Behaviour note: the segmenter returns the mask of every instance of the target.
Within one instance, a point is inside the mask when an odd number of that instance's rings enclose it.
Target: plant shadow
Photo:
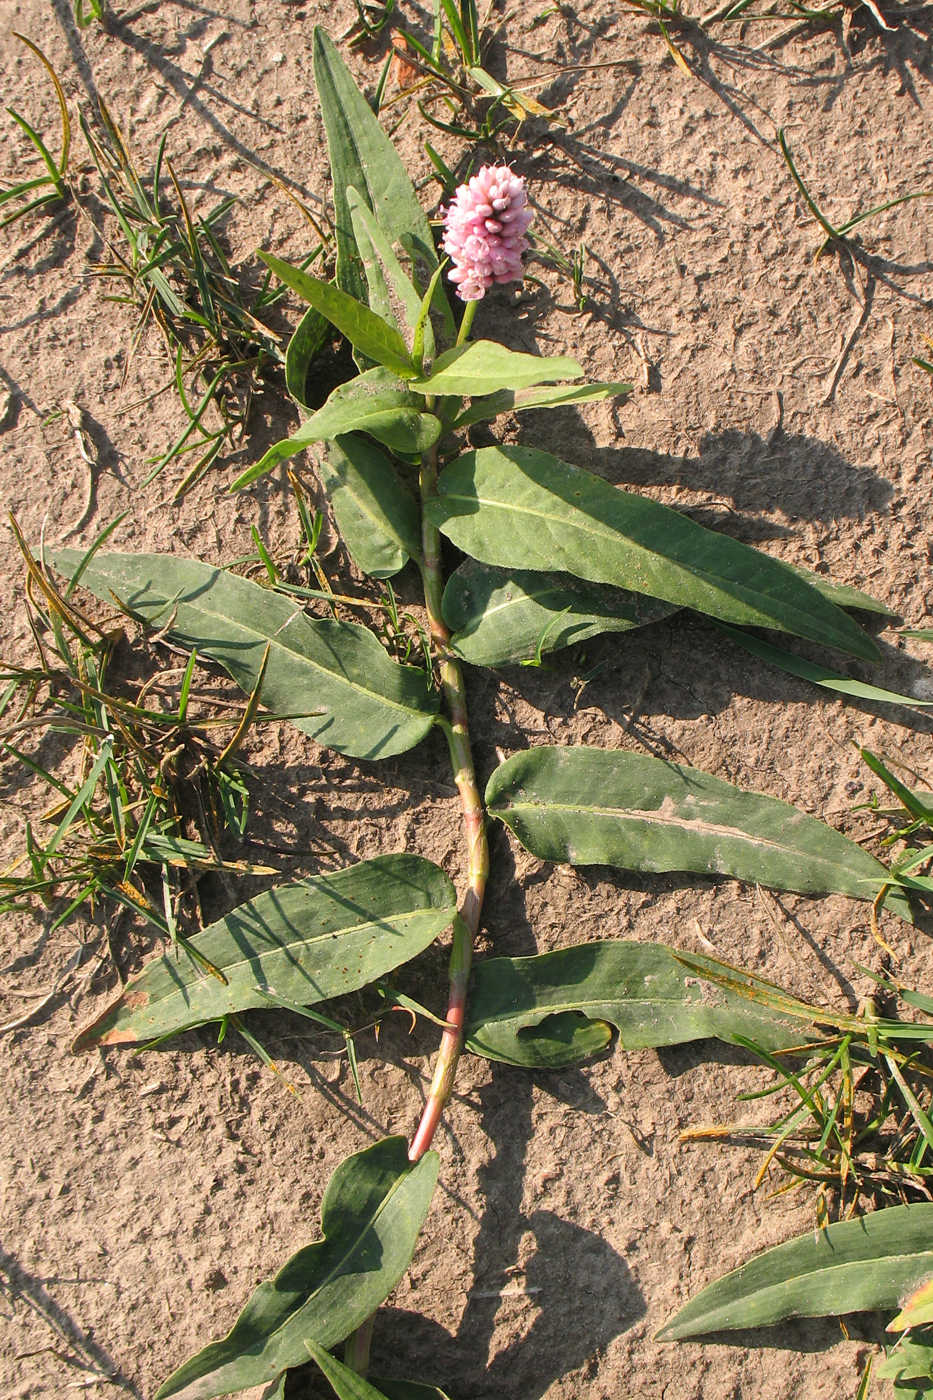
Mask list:
[[[44,1324],[55,1340],[48,1349],[86,1378],[75,1383],[77,1388],[106,1385],[143,1400],[142,1393],[94,1337],[92,1329],[85,1329],[48,1289],[50,1285],[80,1282],[87,1284],[95,1281],[90,1279],[74,1280],[41,1278],[26,1270],[18,1260],[0,1247],[0,1285],[14,1311],[20,1306]]]

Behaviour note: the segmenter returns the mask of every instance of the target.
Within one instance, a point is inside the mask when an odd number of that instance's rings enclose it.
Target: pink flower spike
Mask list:
[[[532,212],[528,209],[524,180],[504,166],[483,166],[478,173],[457,189],[453,201],[443,213],[445,234],[442,246],[454,264],[448,276],[456,285],[458,297],[464,301],[479,301],[494,284],[521,281],[523,277],[522,256],[528,246],[526,232],[532,220]]]

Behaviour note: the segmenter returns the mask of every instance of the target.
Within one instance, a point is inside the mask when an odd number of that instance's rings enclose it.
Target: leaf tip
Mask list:
[[[71,1045],[72,1053],[78,1054],[95,1047],[110,1047],[123,1044],[133,1044],[139,1042],[140,1036],[130,1028],[116,1024],[121,1012],[138,1010],[148,1004],[151,996],[146,991],[138,990],[122,994],[91,1023],[76,1036]]]

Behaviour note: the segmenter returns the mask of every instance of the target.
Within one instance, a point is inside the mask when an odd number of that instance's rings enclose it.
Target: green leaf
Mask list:
[[[435,360],[430,375],[411,381],[411,387],[421,393],[438,396],[482,395],[504,389],[516,390],[560,380],[580,378],[584,372],[577,362],[565,357],[546,357],[513,351],[496,342],[479,340],[446,351]]]
[[[338,1400],[386,1400],[385,1394],[368,1382],[362,1375],[343,1364],[322,1347],[312,1340],[307,1340],[305,1344],[308,1352],[328,1381]]]
[[[423,400],[411,393],[393,373],[381,367],[376,367],[337,387],[322,406],[289,437],[273,445],[258,462],[252,465],[234,481],[231,490],[241,489],[312,444],[352,432],[365,432],[393,452],[414,455],[426,451],[438,441],[442,430],[439,418],[423,411]]]
[[[897,1389],[908,1388],[914,1391],[914,1396],[930,1395],[930,1387],[917,1387],[910,1382],[933,1381],[933,1329],[926,1327],[918,1330],[903,1338],[889,1352],[885,1358],[875,1369],[876,1378],[893,1380]]]
[[[834,1223],[767,1251],[712,1284],[686,1305],[656,1336],[663,1341],[684,1338],[725,1330],[770,1325],[791,1317],[839,1315],[891,1306],[933,1271],[933,1203],[889,1207],[863,1217]]]
[[[933,629],[902,629],[900,635],[911,638],[928,642],[933,642]]]
[[[880,758],[865,747],[859,750],[862,759],[903,806],[907,813],[916,820],[933,827],[933,804],[930,799],[930,795],[912,790],[892,773]]]
[[[400,243],[414,251],[425,286],[439,264],[430,226],[403,163],[355,83],[326,31],[315,27],[313,46],[314,77],[326,129],[332,176],[337,248],[337,285],[359,299],[365,296],[366,283],[354,240],[347,192],[353,188],[364,198],[391,246]],[[457,333],[442,287],[437,288],[434,304],[443,317],[445,333],[451,341]]]
[[[336,388],[322,407],[300,427],[295,436],[301,443],[329,439],[353,431],[364,431],[379,441],[391,451],[406,454],[416,454],[428,449],[438,441],[442,425],[434,415],[423,412],[423,402],[390,372],[378,366]]]
[[[410,377],[416,372],[401,333],[367,306],[332,283],[320,280],[264,251],[260,251],[259,256],[281,280],[311,305],[344,335],[353,347],[369,358],[405,377]]]
[[[887,1332],[902,1332],[911,1328],[924,1326],[933,1323],[933,1281],[927,1279],[917,1290],[906,1299],[902,1299],[900,1310],[887,1326]]]
[[[468,559],[449,577],[442,603],[445,621],[453,633],[451,644],[462,658],[473,665],[495,666],[524,661],[604,632],[623,632],[659,620],[677,610],[666,602],[602,585],[590,584],[567,575],[500,569]]]
[[[329,322],[313,307],[309,307],[290,338],[286,349],[285,360],[285,372],[286,386],[291,397],[303,408],[308,408],[307,386],[309,373],[312,364],[326,344],[330,331]]]
[[[874,644],[853,621],[779,561],[699,525],[665,506],[615,487],[585,471],[535,449],[493,447],[465,454],[441,472],[438,497],[425,506],[429,517],[465,554],[499,566],[567,572],[591,581],[623,587],[743,625],[778,628],[871,660],[878,656]]]
[[[805,567],[789,563],[791,570],[817,590],[824,598],[842,608],[866,612],[890,619],[898,617],[896,612],[872,596],[849,585],[838,583]]]
[[[463,429],[476,423],[488,421],[503,413],[535,409],[554,408],[598,401],[632,393],[632,384],[620,382],[609,382],[578,385],[562,385],[518,391],[508,389],[474,400],[452,425],[454,429]]]
[[[124,987],[118,999],[75,1039],[75,1052],[99,1045],[132,1044],[165,1037],[246,1009],[270,1007],[266,991],[300,1006],[309,1006],[366,986],[424,950],[452,921],[456,913],[455,891],[448,877],[433,863],[415,855],[395,854],[261,893],[186,941],[195,956],[189,958],[173,950],[152,961]]]
[[[438,1168],[437,1153],[429,1152],[415,1164],[408,1163],[406,1139],[390,1136],[342,1162],[328,1184],[322,1207],[323,1239],[298,1251],[274,1278],[258,1286],[229,1334],[193,1357],[162,1385],[155,1400],[207,1400],[268,1382],[284,1370],[307,1361],[306,1340],[329,1348],[344,1339],[367,1319],[395,1287],[409,1263],[434,1190]]]
[[[401,483],[392,461],[380,448],[357,434],[347,434],[328,444],[318,464],[318,473],[331,502],[339,531],[353,559],[363,572],[375,578],[385,578],[396,574],[412,555],[421,556],[419,512],[413,497]]]
[[[410,342],[422,311],[422,298],[402,266],[394,250],[363,199],[354,188],[347,193],[356,244],[363,262],[369,293],[369,305],[387,320],[393,319],[406,340]],[[424,321],[422,352],[432,360],[435,350],[430,317],[426,314]]]
[[[313,1341],[306,1341],[307,1349],[329,1382],[339,1400],[448,1400],[445,1394],[436,1387],[405,1381],[390,1381],[378,1380],[371,1382],[335,1358],[330,1353]]]
[[[933,705],[933,700],[925,701],[886,690],[830,670],[824,666],[778,648],[754,636],[724,624],[719,624],[722,630],[740,647],[781,670],[843,695],[872,702],[914,707],[925,707]]]
[[[702,874],[729,875],[748,882],[806,894],[840,893],[871,901],[890,875],[883,865],[836,830],[780,800],[741,789],[701,771],[638,753],[578,747],[538,746],[512,756],[491,774],[485,796],[488,811],[506,823],[525,847],[541,858],[578,865],[599,864],[649,872],[686,871]],[[887,903],[911,922],[908,901],[894,890]]]
[[[253,692],[268,648],[261,700],[270,711],[289,716],[297,727],[325,746],[355,757],[376,758],[402,753],[419,742],[433,725],[438,704],[423,671],[393,662],[370,631],[356,624],[309,618],[295,602],[247,580],[197,561],[166,554],[97,554],[81,576],[81,584],[108,603],[115,597],[134,616],[167,632],[174,641],[219,663],[249,695]],[[52,559],[66,577],[79,567],[84,554],[76,550],[59,550]]]
[[[620,1047],[627,1050],[672,1045],[710,1036],[735,1044],[750,1040],[770,1050],[789,1049],[812,1037],[798,1019],[762,1005],[739,993],[712,987],[680,963],[671,949],[659,944],[624,941],[598,941],[531,957],[484,959],[475,966],[468,1007],[466,1045],[475,1054],[519,1066],[559,1068],[601,1052],[611,1041],[610,1024],[618,1030]]]

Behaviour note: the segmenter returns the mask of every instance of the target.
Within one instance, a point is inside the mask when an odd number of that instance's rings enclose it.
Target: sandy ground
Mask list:
[[[566,127],[528,126],[514,143],[514,165],[528,178],[542,241],[588,249],[588,309],[580,315],[556,273],[482,306],[476,328],[514,346],[577,355],[590,378],[634,380],[629,402],[506,422],[508,440],[538,444],[789,559],[872,591],[913,626],[931,625],[929,378],[911,362],[933,330],[933,234],[925,201],[905,205],[866,225],[857,258],[814,257],[820,236],[782,163],[775,132],[784,126],[801,169],[833,220],[930,184],[931,8],[913,7],[885,34],[862,8],[825,33],[761,24],[681,36],[688,78],[644,19],[601,3],[514,10],[491,66],[514,77],[561,63],[539,98],[560,108]],[[253,1286],[318,1233],[321,1190],[340,1159],[385,1133],[411,1131],[436,1038],[428,1026],[360,1038],[364,1103],[357,1107],[347,1069],[301,1021],[263,1017],[263,1038],[298,1091],[292,1095],[241,1044],[195,1033],[162,1053],[71,1056],[70,1037],[104,1005],[116,982],[97,926],[22,916],[3,922],[0,978],[4,1023],[57,984],[82,939],[90,954],[33,1022],[0,1038],[1,1394],[21,1400],[78,1393],[147,1396],[195,1347],[227,1330]],[[532,1075],[467,1059],[439,1146],[443,1179],[410,1270],[376,1324],[377,1369],[441,1383],[456,1400],[669,1400],[854,1396],[874,1322],[802,1324],[707,1345],[657,1345],[652,1334],[690,1294],[755,1251],[809,1228],[813,1198],[753,1191],[754,1153],[677,1142],[683,1127],[736,1117],[735,1094],[762,1081],[742,1055],[705,1043],[667,1053],[620,1054],[568,1073]],[[88,266],[102,251],[90,225],[72,212],[14,225],[0,241],[0,420],[3,498],[32,542],[61,540],[86,541],[121,509],[120,547],[170,550],[221,563],[249,551],[252,523],[284,554],[297,544],[297,523],[279,477],[232,498],[222,488],[296,417],[274,393],[256,404],[249,444],[176,505],[177,468],[142,490],[148,465],[181,427],[171,393],[139,406],[168,376],[159,342],[147,338],[128,364],[133,312],[106,301]],[[54,101],[12,28],[38,42],[60,73],[73,113],[105,98],[147,169],[161,131],[190,202],[204,210],[229,191],[240,199],[228,235],[239,256],[261,245],[293,257],[307,236],[273,174],[320,202],[328,188],[310,61],[313,23],[346,33],[353,6],[250,0],[129,7],[78,35],[65,0],[0,5],[2,97],[51,134]],[[912,712],[851,705],[753,663],[701,621],[678,617],[630,637],[596,640],[539,670],[469,675],[480,777],[527,742],[574,742],[658,751],[798,805],[861,838],[878,824],[853,808],[876,788],[855,743],[929,770],[929,721]],[[854,965],[881,966],[864,907],[843,899],[768,898],[728,881],[636,877],[542,866],[496,828],[482,949],[519,955],[590,937],[626,936],[718,952],[808,995],[854,1006],[870,985]],[[390,850],[416,850],[461,877],[456,801],[439,739],[379,766],[337,759],[284,725],[255,731],[250,745],[257,830],[288,844],[287,872],[304,874]],[[930,697],[923,645],[884,630],[878,684]],[[20,564],[11,543],[2,555],[6,656],[28,656]],[[6,770],[0,824],[7,859],[19,850],[32,790]],[[928,985],[927,933],[886,921],[904,980]],[[99,461],[93,494],[72,433],[56,409],[77,402]],[[396,138],[416,174],[429,174],[414,112]],[[383,52],[343,49],[363,86],[374,87]],[[121,920],[124,971],[137,966],[149,942]],[[439,1001],[445,959],[428,953],[420,989]],[[31,174],[16,134],[4,146],[4,173]],[[434,134],[449,161],[459,148]]]

